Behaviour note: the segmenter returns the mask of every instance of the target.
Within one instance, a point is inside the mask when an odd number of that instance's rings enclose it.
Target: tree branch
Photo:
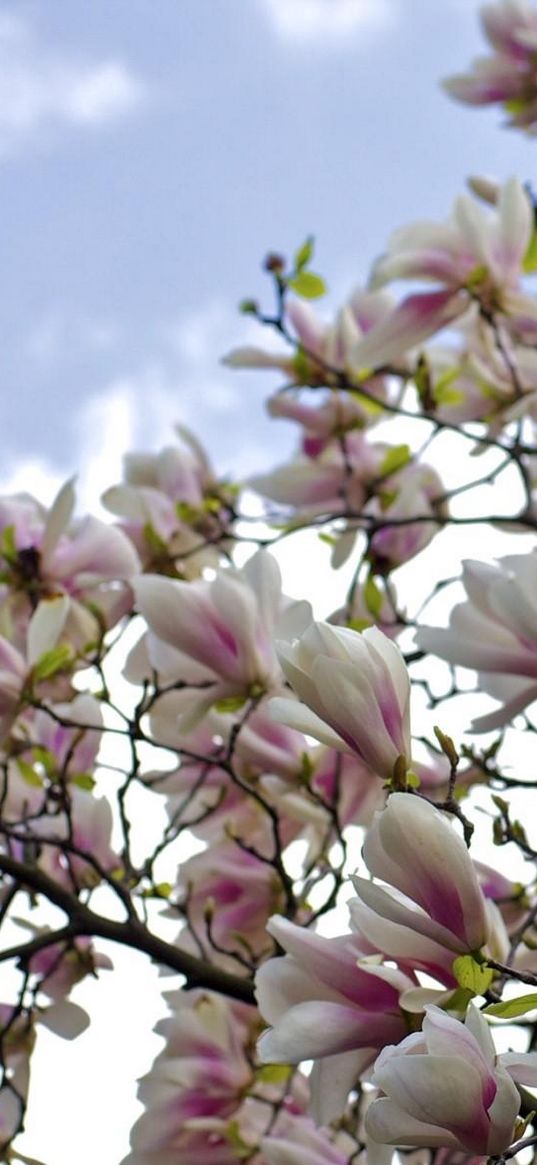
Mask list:
[[[67,914],[70,924],[64,931],[56,933],[56,942],[59,936],[67,937],[86,936],[104,938],[149,955],[153,960],[185,976],[188,988],[200,987],[216,991],[247,1003],[254,1003],[253,985],[251,981],[234,975],[191,955],[148,931],[144,924],[137,918],[130,918],[124,921],[117,921],[101,916],[82,903],[36,866],[29,866],[5,854],[0,854],[0,871],[15,879],[21,888],[25,886],[43,895]],[[2,957],[24,957],[25,949],[13,948]],[[34,949],[31,944],[24,944],[30,956]]]

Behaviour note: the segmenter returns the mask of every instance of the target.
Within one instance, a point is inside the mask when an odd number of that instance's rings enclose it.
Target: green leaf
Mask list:
[[[293,370],[298,381],[307,385],[312,374],[312,369],[311,364],[301,344],[299,345],[295,352],[292,360]]]
[[[453,963],[453,972],[460,986],[468,989],[474,992],[474,994],[483,994],[488,988],[493,980],[494,974],[493,970],[486,966],[477,962],[472,955],[467,954],[456,958]]]
[[[302,271],[288,281],[288,286],[300,296],[307,299],[315,299],[323,296],[326,292],[326,286],[322,277],[311,272]]]
[[[379,476],[385,477],[399,470],[407,464],[411,460],[412,456],[410,448],[408,444],[403,444],[389,449],[382,462],[379,471]]]
[[[465,1015],[469,1002],[474,998],[474,992],[467,988],[459,987],[450,994],[444,1001],[442,1005],[446,1010],[459,1012]]]
[[[395,502],[398,496],[398,490],[381,490],[377,495],[383,512],[389,509],[391,505]]]
[[[67,644],[60,644],[45,653],[38,659],[33,668],[33,676],[36,681],[40,681],[51,678],[58,672],[71,664],[73,659],[73,655],[71,647]]]
[[[471,290],[479,289],[479,286],[487,279],[488,273],[488,267],[484,264],[479,264],[469,274],[466,281],[466,287]]]
[[[524,257],[522,267],[523,271],[528,274],[537,271],[537,232],[534,231]]]
[[[238,1120],[232,1118],[225,1127],[225,1136],[238,1159],[245,1160],[252,1156],[252,1145],[247,1143],[242,1136]]]
[[[366,396],[357,389],[353,389],[348,395],[356,400],[359,404],[362,411],[372,416],[380,415],[384,411],[382,403]],[[360,427],[358,422],[356,427]]]
[[[95,786],[96,782],[95,778],[90,773],[80,773],[72,778],[72,784],[83,790],[91,792]]]
[[[10,524],[3,529],[0,544],[0,552],[5,559],[11,563],[15,561],[17,557],[17,549],[15,539],[15,528],[14,524]]]
[[[526,97],[513,97],[503,102],[503,107],[505,111],[511,114],[516,115],[522,112],[526,109],[528,103]]]
[[[147,898],[155,898],[168,900],[173,890],[173,884],[166,882],[161,882],[148,888],[143,890],[142,897]]]
[[[238,306],[238,309],[241,314],[257,315],[259,308],[257,302],[251,298],[246,298],[241,300]]]
[[[337,541],[336,537],[330,534],[320,531],[317,536],[320,541],[332,547],[336,545]]]
[[[143,528],[143,535],[149,547],[154,551],[158,553],[166,552],[167,548],[166,544],[151,524],[152,523],[146,523]]]
[[[243,695],[237,695],[235,696],[229,696],[215,702],[213,706],[216,711],[222,713],[233,713],[243,708],[247,698]]]
[[[313,255],[314,249],[314,236],[308,236],[302,245],[295,254],[294,259],[294,267],[296,272],[299,273],[308,265]]]
[[[285,1084],[288,1080],[293,1070],[292,1066],[281,1064],[266,1064],[256,1068],[256,1079],[264,1083],[278,1085]]]
[[[33,767],[21,758],[17,758],[17,767],[25,783],[33,787],[43,787],[43,780]]]
[[[537,993],[530,993],[522,996],[490,1005],[484,1008],[484,1013],[498,1018],[507,1019],[514,1018],[523,1015],[527,1012],[532,1010],[537,1009]]]
[[[367,609],[374,618],[379,618],[383,604],[383,596],[381,591],[377,585],[372,574],[369,574],[365,583],[363,590],[363,596]]]
[[[40,745],[33,745],[31,751],[36,762],[42,765],[48,777],[52,777],[56,773],[57,763],[55,756],[51,751]]]
[[[418,789],[421,785],[421,780],[419,776],[414,772],[409,770],[406,775],[406,784],[407,788],[414,789]]]
[[[436,404],[453,405],[460,404],[464,399],[464,395],[462,391],[456,388],[445,387],[441,388],[437,386],[433,393]]]
[[[300,780],[309,786],[314,770],[314,766],[312,760],[307,752],[303,752],[301,758],[301,763]]]

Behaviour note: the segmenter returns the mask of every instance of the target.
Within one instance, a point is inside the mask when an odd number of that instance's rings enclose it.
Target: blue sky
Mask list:
[[[530,146],[498,128],[498,112],[465,111],[440,93],[437,79],[464,66],[482,47],[474,0],[116,0],[92,0],[91,5],[54,0],[21,1],[0,5],[0,249],[3,277],[0,418],[1,486],[61,479],[86,463],[81,479],[87,496],[95,497],[105,477],[119,473],[119,454],[129,443],[154,447],[167,440],[174,419],[196,426],[223,470],[237,474],[267,461],[292,440],[290,428],[266,424],[261,407],[269,379],[219,368],[218,359],[233,344],[252,337],[251,325],[235,314],[241,296],[265,293],[258,262],[269,247],[289,252],[310,231],[317,237],[317,260],[332,293],[326,310],[363,278],[394,226],[421,216],[445,216],[468,171],[531,177]]]

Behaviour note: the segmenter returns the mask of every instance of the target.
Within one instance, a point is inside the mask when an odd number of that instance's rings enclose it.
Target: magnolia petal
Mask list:
[[[47,517],[40,549],[43,562],[46,563],[56,546],[62,534],[66,531],[74,511],[76,497],[73,485],[75,478],[71,478],[62,486],[55,499]]]

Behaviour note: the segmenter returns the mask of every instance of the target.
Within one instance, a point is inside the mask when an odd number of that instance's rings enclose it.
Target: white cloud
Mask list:
[[[66,353],[93,353],[111,351],[119,340],[119,328],[113,323],[102,317],[94,316],[60,306],[58,306],[44,312],[29,329],[25,338],[27,352],[34,363],[43,368],[57,368],[65,359]]]
[[[2,14],[0,18],[0,153],[8,154],[25,144],[39,140],[61,127],[95,127],[104,125],[132,111],[143,99],[145,90],[142,81],[134,74],[126,63],[118,59],[93,60],[64,54],[39,41],[29,25],[21,19]]]
[[[295,44],[308,46],[317,45],[324,47],[344,45],[361,32],[382,29],[391,26],[397,16],[398,0],[261,0],[278,34],[284,39]]]

